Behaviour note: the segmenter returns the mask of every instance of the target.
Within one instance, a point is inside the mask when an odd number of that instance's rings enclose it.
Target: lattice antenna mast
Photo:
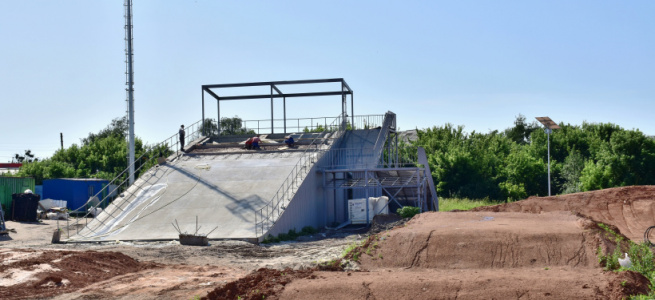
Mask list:
[[[133,40],[132,33],[133,35],[132,16],[132,0],[125,0],[125,17],[126,23],[125,27],[126,57],[126,76],[127,106],[129,135],[128,154],[129,176],[129,181],[130,185],[134,183],[134,179],[135,165],[134,167],[135,157],[134,114],[134,100],[133,77],[134,73],[133,68],[133,51],[132,44]]]

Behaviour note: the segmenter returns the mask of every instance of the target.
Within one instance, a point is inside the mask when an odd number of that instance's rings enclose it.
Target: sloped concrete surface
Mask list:
[[[206,234],[216,228],[208,237],[212,239],[255,239],[255,211],[264,206],[272,198],[296,164],[302,153],[294,152],[264,153],[184,156],[150,170],[125,192],[122,198],[118,198],[102,213],[75,236],[71,236],[71,241],[142,240],[178,239],[178,233],[172,224],[176,221],[183,233],[196,233],[196,216],[199,228],[198,234]]]

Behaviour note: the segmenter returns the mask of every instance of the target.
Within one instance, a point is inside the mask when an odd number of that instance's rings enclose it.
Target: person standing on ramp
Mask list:
[[[184,148],[185,142],[185,134],[184,125],[181,125],[180,130],[179,128],[179,133],[178,133],[180,141],[180,148],[182,152],[185,152]]]

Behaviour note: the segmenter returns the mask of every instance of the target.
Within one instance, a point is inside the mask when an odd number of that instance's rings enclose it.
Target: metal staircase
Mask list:
[[[327,139],[335,141],[337,145],[346,130],[345,125],[341,126],[335,124],[345,124],[342,120],[342,117],[337,117],[330,126],[330,128],[340,128],[336,131],[322,136],[317,136],[306,149],[291,172],[270,201],[255,213],[255,234],[258,238],[264,236],[280,217],[299,189],[305,178],[312,168],[325,154],[332,145],[328,145],[324,149],[320,149],[321,146],[326,144]]]

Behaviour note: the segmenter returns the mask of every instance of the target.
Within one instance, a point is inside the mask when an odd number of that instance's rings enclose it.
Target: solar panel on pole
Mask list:
[[[562,128],[553,121],[553,120],[546,116],[547,117],[536,117],[537,120],[546,127],[545,131],[547,135],[547,146],[548,152],[547,156],[548,164],[548,196],[551,196],[551,191],[550,168],[550,143],[549,139],[550,135],[551,134],[553,129],[560,129]]]

